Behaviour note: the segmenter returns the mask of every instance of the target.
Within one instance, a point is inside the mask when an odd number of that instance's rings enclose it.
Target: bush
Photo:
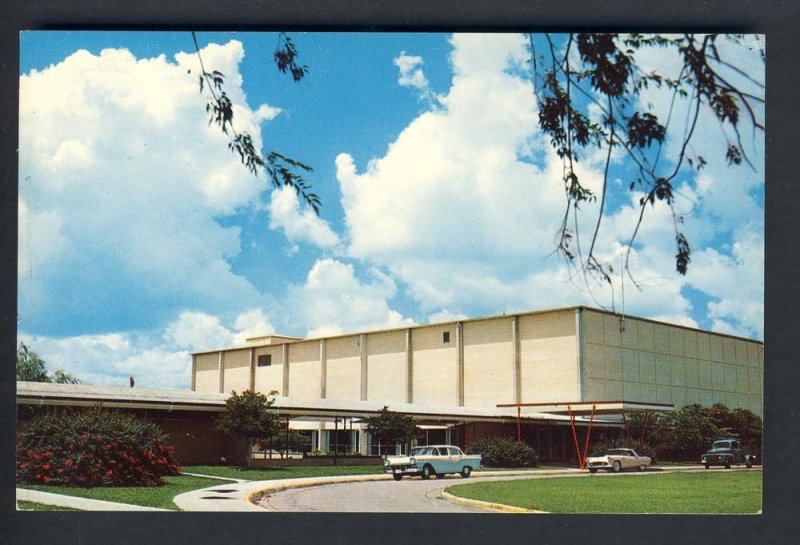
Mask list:
[[[535,467],[538,463],[538,456],[534,449],[528,445],[512,439],[495,437],[480,439],[472,443],[467,452],[474,454],[481,454],[483,465],[487,467]]]
[[[154,486],[162,483],[162,476],[179,474],[179,467],[173,456],[173,448],[165,444],[166,436],[157,425],[123,414],[96,407],[88,411],[62,414],[48,413],[33,418],[17,438],[17,481],[24,483],[79,486]]]

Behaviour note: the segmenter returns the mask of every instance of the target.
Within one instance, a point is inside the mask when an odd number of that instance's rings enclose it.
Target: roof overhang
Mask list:
[[[669,412],[674,411],[674,405],[669,404],[627,401],[603,401],[557,402],[535,403],[516,403],[498,404],[497,408],[520,408],[524,417],[534,413],[544,413],[556,415],[567,415],[571,414],[575,416],[600,415],[613,415],[642,412]]]
[[[382,401],[365,401],[276,397],[273,407],[280,416],[294,420],[334,421],[338,419],[363,419],[378,415],[385,406],[391,411],[407,414],[423,425],[438,426],[477,422],[516,423],[519,417],[524,423],[558,424],[568,425],[570,421],[564,405],[550,404],[556,411],[549,412],[543,410],[527,411],[519,415],[515,405],[508,407],[466,407],[411,403],[389,403]],[[105,407],[131,409],[150,409],[172,411],[196,411],[223,412],[229,394],[207,393],[173,389],[157,389],[23,382],[17,382],[16,404],[34,406],[92,406],[100,404]],[[616,422],[594,420],[594,425],[620,425]],[[589,421],[578,416],[577,423]]]

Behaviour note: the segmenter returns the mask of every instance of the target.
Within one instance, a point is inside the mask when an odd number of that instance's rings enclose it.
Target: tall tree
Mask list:
[[[52,375],[46,370],[45,361],[35,352],[30,350],[28,346],[21,342],[17,350],[16,363],[16,381],[44,382],[70,384],[77,384],[81,381],[69,373],[61,369],[56,370]]]

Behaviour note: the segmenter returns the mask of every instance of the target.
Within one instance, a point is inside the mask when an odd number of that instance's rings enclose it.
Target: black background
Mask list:
[[[800,458],[797,419],[798,359],[792,343],[800,331],[794,316],[798,295],[798,179],[795,175],[800,63],[797,58],[800,3],[793,1],[578,0],[540,1],[342,1],[190,0],[119,2],[98,0],[66,1],[2,0],[0,4],[0,242],[0,438],[0,543],[201,544],[222,542],[347,544],[376,543],[538,544],[607,543],[675,544],[796,543],[799,526],[798,473],[793,461]],[[516,31],[597,30],[750,32],[767,34],[767,95],[765,349],[765,454],[763,515],[727,516],[514,515],[294,514],[15,512],[14,475],[15,390],[13,368],[16,347],[18,64],[20,31],[39,29],[257,30],[438,31]]]

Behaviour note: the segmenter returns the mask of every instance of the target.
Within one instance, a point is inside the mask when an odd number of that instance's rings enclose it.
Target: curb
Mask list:
[[[329,480],[332,478],[322,478],[312,481],[308,481],[295,483],[291,483],[284,481],[278,484],[259,489],[259,490],[249,493],[244,496],[244,500],[252,504],[256,504],[266,496],[272,494],[288,490],[333,484],[388,480],[390,475],[378,475],[346,476],[340,480]]]
[[[442,497],[449,502],[452,503],[499,512],[508,513],[515,513],[519,514],[523,513],[534,514],[547,514],[547,511],[532,510],[496,503],[486,502],[479,500],[464,498],[456,496],[444,490],[442,493]]]

